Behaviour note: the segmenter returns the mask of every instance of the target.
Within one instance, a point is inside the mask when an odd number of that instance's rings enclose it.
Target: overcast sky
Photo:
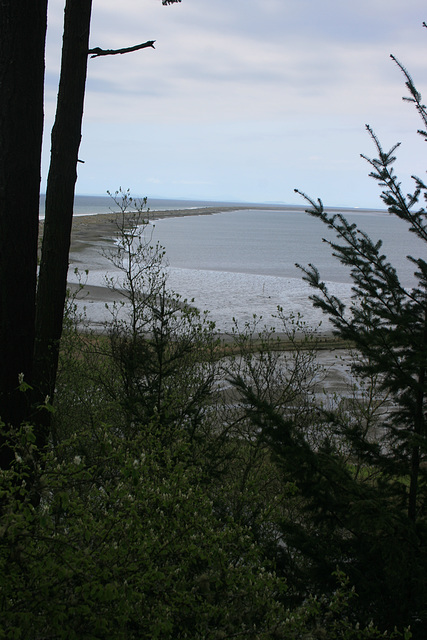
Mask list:
[[[300,199],[292,190],[296,187],[332,206],[380,207],[378,186],[368,177],[369,167],[359,154],[373,155],[374,149],[364,124],[371,124],[386,149],[401,141],[396,168],[409,190],[411,174],[425,175],[425,144],[415,131],[420,125],[412,107],[401,100],[405,92],[403,75],[389,57],[392,52],[409,70],[419,90],[427,96],[427,31],[421,24],[427,17],[427,8],[423,0],[187,0],[165,7],[160,0],[93,0],[91,47],[118,48],[156,39],[156,47],[125,55],[89,60],[82,144],[76,193],[102,195],[121,186],[136,194],[151,197],[301,203]],[[50,1],[46,67],[45,148],[42,180],[47,174],[50,131],[55,108],[62,32],[63,1]]]

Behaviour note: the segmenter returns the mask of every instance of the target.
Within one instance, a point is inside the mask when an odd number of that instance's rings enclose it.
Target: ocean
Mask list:
[[[304,207],[256,205],[262,207],[207,215],[165,218],[153,222],[153,242],[158,242],[165,248],[168,267],[168,286],[196,304],[202,311],[208,309],[220,332],[229,332],[236,320],[240,326],[252,321],[254,314],[260,319],[260,323],[281,330],[281,322],[276,316],[280,305],[288,315],[299,314],[309,326],[317,326],[322,323],[321,331],[330,330],[329,323],[319,310],[313,309],[309,296],[313,292],[303,280],[301,271],[295,266],[296,261],[304,266],[312,263],[319,269],[322,279],[327,282],[331,292],[348,302],[351,296],[351,281],[348,271],[331,254],[331,250],[322,238],[334,239],[330,231],[320,222],[304,212]],[[427,258],[425,245],[410,233],[402,221],[384,211],[349,209],[341,211],[350,221],[354,222],[374,240],[382,239],[384,252],[396,268],[403,284],[410,286],[414,285],[413,266],[406,258],[407,254]],[[104,285],[106,271],[112,268],[102,260],[92,260],[84,268],[89,268],[89,284]],[[148,202],[151,209],[175,209],[217,205],[211,202],[175,201],[162,201]],[[82,199],[75,213],[102,213],[101,200],[89,202]],[[100,303],[93,303],[86,311],[99,322],[102,314]],[[79,255],[79,263],[70,265],[70,281],[74,278],[72,270],[75,265],[83,269],[84,256]],[[111,202],[104,198],[103,207],[111,207]],[[231,202],[218,205],[230,206]]]

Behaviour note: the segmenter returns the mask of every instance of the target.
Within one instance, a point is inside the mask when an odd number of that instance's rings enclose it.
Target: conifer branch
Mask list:
[[[397,65],[401,70],[405,76],[406,80],[405,84],[410,94],[410,97],[405,97],[401,98],[405,101],[415,103],[416,108],[423,121],[424,124],[427,128],[427,109],[426,105],[422,104],[422,96],[417,90],[415,86],[412,78],[406,68],[399,61],[395,56],[391,54],[390,57]],[[418,130],[418,133],[422,135],[426,138],[427,137],[426,132],[422,130]]]

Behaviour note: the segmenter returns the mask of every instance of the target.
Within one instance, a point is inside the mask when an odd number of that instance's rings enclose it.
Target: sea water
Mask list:
[[[322,329],[329,330],[330,326],[319,310],[314,308],[310,300],[313,291],[303,279],[303,273],[295,265],[315,265],[332,293],[348,304],[352,294],[350,272],[331,255],[331,247],[321,239],[334,240],[332,232],[321,222],[305,213],[302,207],[267,207],[204,215],[161,219],[153,222],[152,240],[165,248],[168,267],[168,286],[203,310],[208,310],[220,331],[229,332],[236,320],[241,327],[255,316],[263,318],[259,323],[281,329],[281,321],[276,317],[278,306],[288,315],[300,315],[309,326],[316,326],[323,322]],[[383,211],[352,209],[343,212],[349,221],[354,222],[374,240],[383,239],[383,252],[396,268],[403,284],[410,287],[414,285],[413,266],[405,256],[426,257],[426,246],[407,230],[405,223]],[[98,264],[89,277],[89,283],[101,284],[106,267]],[[99,313],[93,306],[92,313]]]

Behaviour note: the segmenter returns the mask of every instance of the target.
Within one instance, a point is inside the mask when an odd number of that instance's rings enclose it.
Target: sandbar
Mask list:
[[[91,257],[103,247],[107,246],[112,242],[117,230],[117,226],[121,221],[122,213],[108,213],[74,217],[73,222],[70,253],[70,262],[80,261],[84,263],[87,259],[89,270]],[[320,338],[318,345],[318,361],[328,373],[323,383],[324,388],[330,391],[348,393],[350,377],[349,372],[349,366],[350,360],[348,346],[341,343],[333,338],[330,332],[326,332]],[[263,207],[254,205],[246,206],[237,205],[233,207],[209,207],[173,210],[148,211],[144,218],[150,221],[170,217],[209,215],[231,211],[246,210]],[[86,302],[111,302],[120,298],[120,293],[109,290],[107,287],[90,285],[85,288],[76,296]],[[78,285],[69,283],[70,290],[75,293],[78,291]],[[230,336],[223,335],[223,341],[230,342]],[[286,350],[286,335],[281,335],[284,342],[283,346]],[[125,215],[125,220],[135,214],[131,212]]]
[[[90,243],[104,239],[113,238],[116,234],[117,226],[122,220],[122,213],[111,212],[111,213],[82,216],[75,216],[73,219],[71,242],[71,251],[80,250],[79,244],[86,241]],[[143,212],[143,217],[150,221],[171,217],[176,217],[210,215],[220,213],[257,208],[256,205],[246,206],[237,205],[233,207],[208,207],[184,209],[163,210]],[[124,220],[131,220],[135,213],[133,212],[124,213]]]

